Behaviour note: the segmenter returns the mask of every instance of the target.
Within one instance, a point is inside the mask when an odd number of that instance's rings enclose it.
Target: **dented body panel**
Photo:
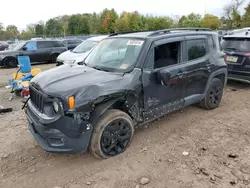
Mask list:
[[[142,38],[139,34],[134,36],[135,39],[144,39],[143,47],[134,65],[130,70],[123,72],[101,70],[91,67],[83,65],[63,65],[41,73],[32,79],[30,84],[31,94],[31,101],[28,102],[27,112],[31,133],[44,149],[51,152],[85,152],[89,144],[94,127],[102,115],[110,108],[118,109],[128,114],[133,120],[135,125],[138,126],[158,118],[171,112],[192,104],[200,102],[204,97],[209,84],[213,78],[218,77],[226,84],[227,76],[227,68],[223,58],[223,54],[218,52],[212,52],[196,61],[187,61],[186,37],[179,33],[177,34],[169,34],[170,38],[150,37]],[[147,69],[146,63],[150,58],[150,54],[155,46],[167,41],[174,42],[175,40],[182,41],[181,50],[183,56],[178,64],[154,70]],[[157,80],[157,71],[164,70],[171,74],[168,85],[164,85]],[[69,109],[68,104],[68,98],[74,95],[75,101],[74,109]],[[55,99],[59,105],[59,110],[57,113],[53,112],[52,106]],[[191,32],[185,35],[191,36],[195,34]],[[129,35],[124,35],[124,37],[134,37]]]

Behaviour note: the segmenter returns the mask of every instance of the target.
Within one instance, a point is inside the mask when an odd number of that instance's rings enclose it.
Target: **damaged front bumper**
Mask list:
[[[67,116],[63,115],[54,119],[48,118],[44,113],[43,115],[44,117],[39,116],[35,107],[30,100],[29,102],[28,100],[26,114],[27,112],[27,117],[29,124],[29,129],[34,138],[45,151],[59,153],[82,153],[87,151],[92,133],[93,129],[91,125],[88,121],[80,121],[72,117]],[[50,119],[50,121],[46,120]]]

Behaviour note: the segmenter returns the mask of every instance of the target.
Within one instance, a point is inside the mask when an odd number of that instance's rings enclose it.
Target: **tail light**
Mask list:
[[[247,53],[243,56],[250,57],[250,53]]]

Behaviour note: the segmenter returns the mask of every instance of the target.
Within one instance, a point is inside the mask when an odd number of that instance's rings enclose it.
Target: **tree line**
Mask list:
[[[101,34],[106,34],[116,32],[143,30],[153,30],[177,27],[201,27],[210,28],[214,30],[221,29],[232,29],[250,26],[250,3],[244,8],[243,16],[238,12],[245,0],[233,0],[228,4],[224,6],[222,18],[211,14],[205,14],[204,16],[195,13],[191,13],[188,15],[169,17],[170,16],[161,16],[143,15],[136,11],[132,12],[123,12],[119,15],[114,9],[105,9],[99,13],[89,13],[59,16],[48,20],[47,22],[40,21],[36,23],[27,25],[26,29],[21,31],[14,25],[9,25],[5,28],[0,22],[0,40],[4,40],[17,38],[22,39],[29,39],[33,37],[40,37],[44,36],[51,37],[60,37],[68,35],[78,35]]]

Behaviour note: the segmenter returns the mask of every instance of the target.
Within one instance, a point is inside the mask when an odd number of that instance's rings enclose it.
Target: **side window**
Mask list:
[[[70,40],[69,39],[68,44],[77,44],[79,42],[76,40]]]
[[[181,42],[171,42],[173,43],[168,43],[157,46],[152,50],[151,50],[146,63],[146,68],[151,69],[156,69],[160,68],[165,67],[179,63],[180,59],[181,51]]]
[[[210,35],[207,36],[209,49],[214,49],[215,48],[215,44],[212,36]]]
[[[65,41],[61,41],[66,45],[68,45],[68,41],[67,40],[63,40]]]
[[[44,48],[49,48],[53,47],[53,45],[52,41],[39,41],[37,44],[39,49]]]
[[[53,47],[64,47],[64,44],[62,42],[58,41],[53,41]]]
[[[206,40],[204,39],[194,39],[196,40],[191,40],[187,41],[188,58],[188,60],[194,60],[202,57],[206,55],[207,53],[206,44]]]
[[[30,41],[26,43],[25,46],[26,48],[27,46],[27,51],[32,51],[37,50],[37,45],[36,41]]]

